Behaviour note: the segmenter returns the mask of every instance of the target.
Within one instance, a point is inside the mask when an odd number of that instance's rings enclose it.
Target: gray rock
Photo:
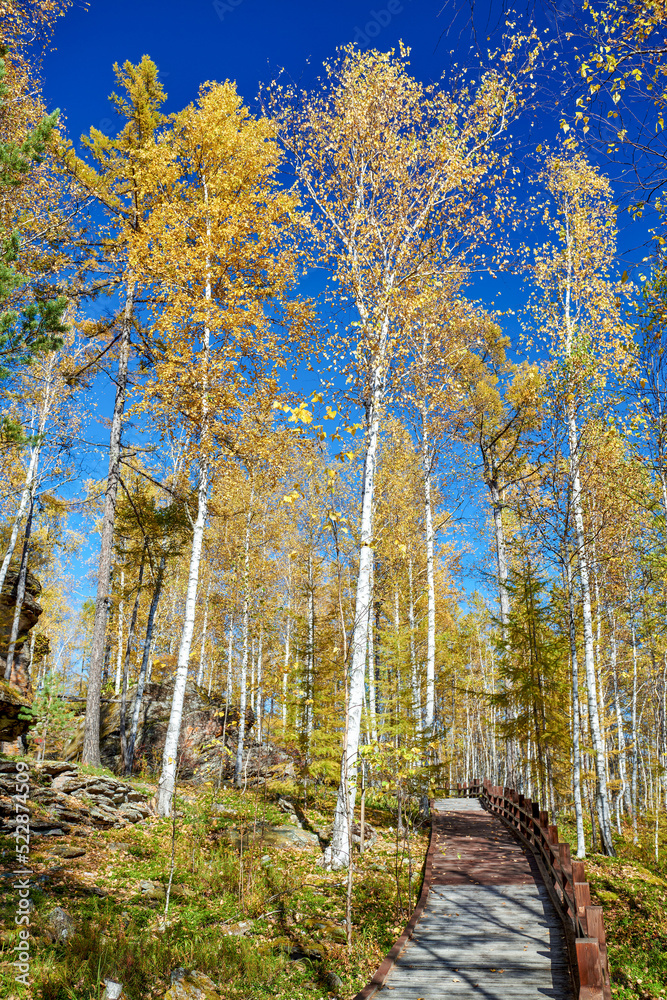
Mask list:
[[[123,987],[121,983],[110,979],[105,979],[105,989],[102,995],[102,1000],[122,1000],[123,996]]]
[[[65,910],[60,907],[55,907],[47,917],[44,929],[45,935],[53,944],[60,944],[72,937],[76,929],[76,925],[73,919]]]
[[[142,894],[143,898],[155,900],[163,900],[165,897],[165,890],[162,884],[147,880],[139,882],[139,887]]]
[[[76,777],[76,772],[71,770],[71,765],[65,765],[66,770],[59,771],[53,779],[51,787],[53,790],[60,791],[64,791],[74,779],[74,787],[78,787],[78,781]]]
[[[51,849],[51,854],[67,859],[71,859],[84,856],[86,852],[85,849],[69,845],[57,845]]]
[[[203,973],[196,970],[188,970],[180,968],[173,970],[171,977],[171,985],[163,1000],[221,1000],[221,994],[211,979]]]
[[[327,990],[337,994],[341,992],[343,988],[343,984],[341,979],[334,971],[328,971],[324,977],[324,984]]]

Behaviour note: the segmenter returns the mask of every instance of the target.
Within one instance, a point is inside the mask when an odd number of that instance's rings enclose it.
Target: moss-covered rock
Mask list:
[[[200,971],[178,968],[171,973],[171,984],[165,995],[163,1000],[222,1000],[222,995],[209,977]]]

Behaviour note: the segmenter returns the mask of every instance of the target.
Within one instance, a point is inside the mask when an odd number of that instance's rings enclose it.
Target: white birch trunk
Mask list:
[[[434,540],[431,493],[431,468],[433,457],[431,452],[426,409],[422,409],[422,459],[424,478],[424,503],[427,582],[427,648],[426,671],[426,698],[424,727],[427,732],[432,730],[435,719],[435,593],[434,570]]]
[[[287,598],[287,616],[285,632],[284,653],[282,684],[282,723],[283,733],[285,733],[287,725],[287,701],[288,679],[290,654],[291,628],[292,624],[291,619],[291,558],[288,557]]]
[[[313,688],[315,657],[315,612],[313,567],[312,548],[308,551],[308,640],[306,686],[306,725],[307,745],[309,750],[313,726]]]
[[[235,762],[234,780],[236,787],[241,787],[243,776],[243,757],[245,733],[245,719],[247,703],[247,678],[249,647],[250,564],[250,533],[254,492],[251,488],[250,501],[246,524],[244,551],[244,585],[242,631],[242,652],[240,676],[239,713],[237,748]]]
[[[367,659],[369,698],[369,732],[371,740],[377,743],[378,737],[376,710],[376,688],[375,665],[374,628],[374,568],[372,568],[370,585],[371,597],[368,608],[368,626]]]
[[[188,673],[190,655],[195,622],[197,593],[204,531],[207,514],[209,481],[208,464],[206,459],[202,457],[200,466],[197,516],[194,524],[190,557],[184,621],[179,650],[172,703],[162,760],[162,770],[159,781],[158,796],[158,814],[163,817],[169,816],[175,787],[178,758],[178,748]]]
[[[635,623],[633,619],[631,628],[633,666],[632,705],[631,723],[632,727],[632,761],[631,784],[632,822],[633,830],[633,843],[638,844],[638,760],[639,756],[638,747],[637,706],[638,682],[638,670]]]
[[[569,608],[569,631],[572,677],[573,763],[573,789],[577,838],[577,858],[585,858],[586,851],[583,818],[583,807],[581,791],[581,750],[578,652],[577,654],[574,596],[572,588],[572,572],[568,556],[566,553],[567,584]]]
[[[211,584],[210,579],[207,587],[204,611],[204,616],[201,640],[200,658],[196,682],[198,686],[201,686],[204,674],[205,658],[205,651],[207,634],[208,616],[208,608]]]
[[[228,651],[227,664],[226,687],[225,698],[227,706],[231,703],[232,697],[232,677],[233,655],[233,613],[230,613],[228,640]]]
[[[596,808],[601,834],[603,852],[610,856],[615,856],[612,838],[607,783],[605,753],[600,724],[597,696],[591,594],[588,560],[585,543],[585,533],[580,475],[581,451],[576,416],[576,400],[570,400],[567,404],[567,424],[570,473],[577,554],[582,601],[584,644],[584,659],[587,685],[589,718],[594,754],[596,779]],[[568,227],[566,233],[568,252],[568,276],[565,292],[565,306],[564,317],[566,334],[565,353],[567,360],[571,359],[574,333],[574,328],[570,313],[571,303],[572,266],[569,258],[572,237]]]
[[[35,436],[35,442],[29,449],[29,459],[18,509],[15,516],[6,553],[0,567],[0,592],[2,591],[18,536],[21,523],[32,502],[33,490],[37,473],[42,442],[55,394],[55,382],[52,377],[53,371],[53,361],[49,368],[49,376],[47,380],[36,425],[31,420],[31,431]]]
[[[408,610],[410,641],[411,682],[412,694],[412,706],[416,729],[419,734],[422,730],[422,719],[420,689],[415,644],[415,624],[413,578],[413,567],[411,556],[408,561],[409,599]]]
[[[373,561],[373,508],[375,477],[378,454],[382,400],[385,376],[383,358],[389,327],[389,318],[385,316],[380,337],[380,359],[375,358],[372,376],[371,396],[368,409],[366,444],[364,460],[359,559],[349,674],[349,701],[346,749],[342,762],[341,778],[335,809],[331,843],[325,853],[325,863],[333,869],[347,867],[350,856],[349,830],[353,821],[356,793],[358,758],[365,679],[368,632],[368,609],[371,597],[370,586]]]
[[[207,324],[204,328],[202,405],[197,517],[194,523],[187,586],[184,618],[170,715],[163,754],[162,769],[158,786],[158,814],[163,817],[170,815],[175,788],[178,764],[178,748],[194,627],[200,567],[204,533],[208,510],[209,470],[207,453],[209,426],[209,404],[208,391],[210,340],[210,330]],[[205,299],[209,304],[212,297],[212,285],[209,258],[206,262]],[[208,190],[205,179],[203,179],[204,204],[208,205]],[[207,217],[207,240],[211,238],[211,222]]]
[[[263,625],[260,625],[260,630],[258,642],[257,665],[256,681],[257,685],[256,706],[256,722],[257,740],[260,745],[262,744],[263,697],[262,689],[263,681]]]

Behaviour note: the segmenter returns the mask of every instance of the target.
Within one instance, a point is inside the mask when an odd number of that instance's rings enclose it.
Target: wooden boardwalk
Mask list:
[[[531,853],[525,850],[497,818],[484,810],[477,799],[442,799],[435,802],[433,835],[437,837],[431,888],[425,908],[410,941],[389,974],[382,990],[391,991],[392,1000],[440,1000],[444,998],[488,1000],[525,1000],[543,997],[555,1000],[573,1000],[564,932]]]

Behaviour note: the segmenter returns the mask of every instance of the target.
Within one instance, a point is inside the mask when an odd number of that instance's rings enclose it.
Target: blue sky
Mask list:
[[[168,110],[177,110],[196,98],[199,85],[206,80],[234,79],[244,100],[252,105],[261,83],[268,83],[283,66],[291,78],[308,86],[319,73],[324,59],[333,55],[337,47],[354,41],[363,49],[372,46],[385,50],[398,46],[400,39],[410,47],[413,74],[425,81],[438,79],[454,61],[464,65],[473,56],[476,39],[486,48],[487,35],[496,36],[504,23],[504,4],[499,0],[474,5],[476,34],[469,32],[469,6],[449,3],[444,0],[377,0],[376,4],[351,0],[314,4],[300,0],[196,0],[187,4],[164,0],[92,0],[88,10],[75,0],[75,7],[56,24],[54,47],[44,61],[45,92],[49,108],[60,107],[69,135],[78,147],[79,136],[93,126],[112,134],[117,126],[107,96],[114,87],[113,62],[138,62],[144,53],[153,57],[168,95]],[[476,284],[473,295],[487,298],[487,304],[509,309],[519,309],[525,302],[518,279],[500,276],[497,281],[487,276]],[[551,139],[557,132],[558,110],[554,105],[552,114],[541,118],[529,138],[536,145],[542,133]],[[635,230],[622,233],[621,244],[637,259],[641,259],[643,237]],[[111,386],[107,385],[99,392],[100,410],[110,415],[112,404]],[[506,331],[516,339],[516,321],[508,318]],[[541,6],[537,14],[540,31],[548,24]],[[562,89],[556,79],[553,89],[553,102],[559,102]],[[104,441],[108,433],[102,425],[95,432],[96,439]],[[559,6],[565,13],[569,0],[563,0]]]
[[[46,92],[51,107],[59,106],[66,115],[70,133],[75,139],[92,125],[111,127],[107,96],[113,85],[112,64],[129,59],[135,63],[147,52],[158,65],[172,111],[195,99],[200,82],[208,80],[236,79],[240,93],[249,102],[256,96],[260,81],[268,82],[281,66],[295,79],[312,78],[325,57],[332,55],[336,47],[356,40],[359,45],[389,49],[402,39],[412,47],[414,73],[425,78],[438,78],[446,66],[450,44],[440,38],[451,20],[442,10],[443,0],[379,0],[376,4],[346,0],[321,4],[292,0],[277,3],[264,0],[197,0],[189,3],[149,0],[92,0],[89,11],[78,5],[59,21],[55,34],[56,50],[48,55],[45,62]]]

